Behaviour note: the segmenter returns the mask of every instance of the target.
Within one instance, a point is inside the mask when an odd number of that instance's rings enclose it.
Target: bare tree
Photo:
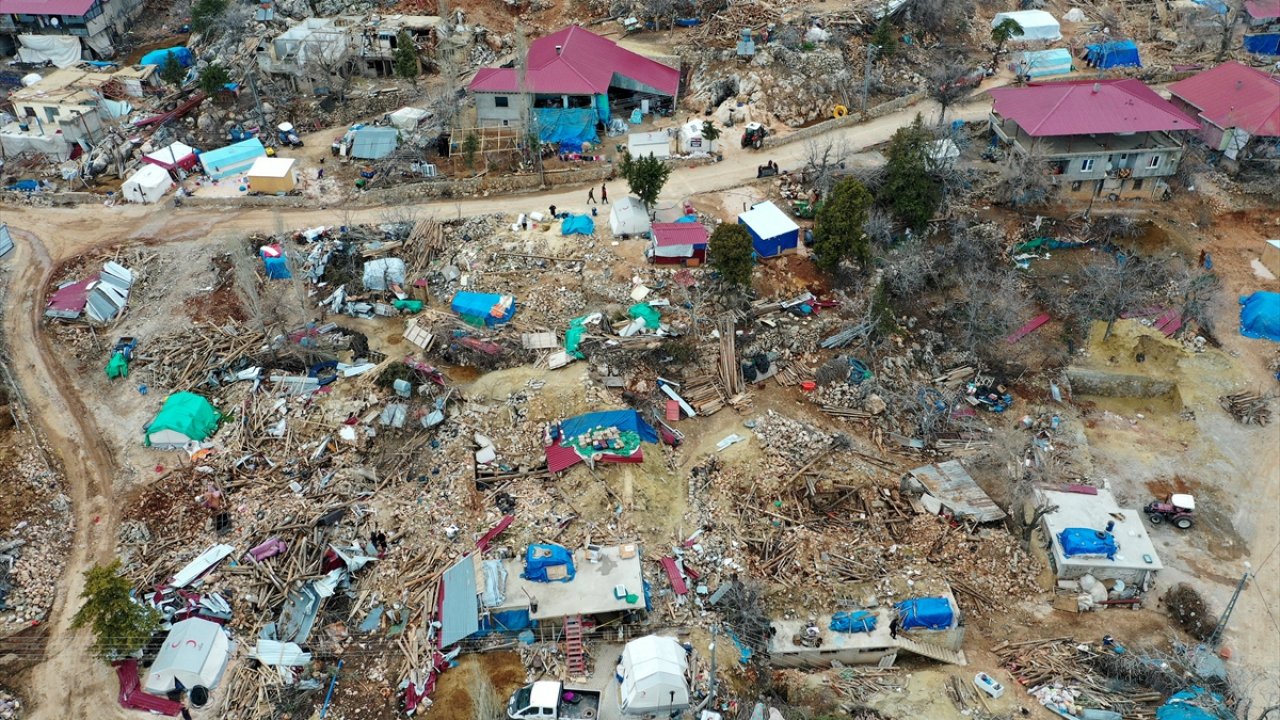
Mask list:
[[[873,207],[868,212],[866,220],[863,224],[863,231],[872,242],[882,247],[887,247],[892,244],[894,227],[892,214],[880,207]]]
[[[909,6],[910,19],[924,32],[939,37],[945,37],[957,33],[974,14],[974,6],[972,0],[912,0]]]
[[[951,304],[949,315],[953,326],[952,338],[957,346],[980,357],[992,358],[992,345],[1009,333],[1020,319],[1025,304],[1020,278],[1013,270],[994,275],[990,271],[973,269],[960,276],[958,285],[961,301]]]
[[[1058,188],[1054,181],[1049,164],[1041,157],[1035,154],[1027,155],[1012,151],[1007,158],[998,167],[998,177],[990,197],[996,202],[1016,207],[1041,205],[1050,201],[1057,192]]]
[[[804,177],[822,197],[827,196],[835,184],[850,154],[846,141],[832,139],[820,140],[814,139],[805,142],[805,162],[803,168]]]
[[[962,57],[951,56],[943,59],[928,70],[927,94],[940,105],[939,125],[943,124],[947,109],[966,96],[972,90],[968,78],[973,70]]]
[[[1125,310],[1135,309],[1152,296],[1154,287],[1162,285],[1163,270],[1156,264],[1136,255],[1107,254],[1084,267],[1080,272],[1076,287],[1075,303],[1081,314],[1089,318],[1105,320],[1107,324],[1103,339],[1109,338],[1116,321]]]

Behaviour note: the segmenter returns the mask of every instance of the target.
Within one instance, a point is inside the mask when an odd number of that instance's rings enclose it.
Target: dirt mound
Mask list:
[[[1197,640],[1207,640],[1213,633],[1217,624],[1216,617],[1210,613],[1208,606],[1197,590],[1184,583],[1179,583],[1168,590],[1163,599],[1170,614],[1183,630]]]

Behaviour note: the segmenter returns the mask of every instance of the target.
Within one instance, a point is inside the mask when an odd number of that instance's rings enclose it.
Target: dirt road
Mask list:
[[[112,453],[102,440],[76,390],[76,384],[50,350],[46,336],[39,329],[43,308],[43,291],[55,266],[40,238],[26,232],[14,230],[15,252],[10,262],[20,268],[5,297],[4,330],[12,360],[14,377],[31,417],[62,464],[73,506],[75,535],[60,593],[52,609],[47,661],[33,669],[28,691],[34,706],[32,720],[78,717],[125,717],[114,703],[105,703],[114,691],[114,679],[105,665],[89,655],[87,635],[69,633],[83,583],[82,571],[95,562],[109,560],[114,548],[114,522],[111,490],[115,467]]]

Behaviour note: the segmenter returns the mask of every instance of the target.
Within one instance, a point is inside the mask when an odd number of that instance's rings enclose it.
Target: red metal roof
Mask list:
[[[558,442],[554,442],[544,448],[549,472],[555,473],[564,471],[582,461],[582,457],[572,448],[563,447]]]
[[[679,71],[621,47],[614,42],[576,26],[571,26],[532,42],[527,57],[526,86],[531,92],[562,94],[605,94],[616,74],[663,94],[675,96],[679,83]],[[485,68],[478,71],[469,87],[472,92],[517,92],[519,84],[516,70],[511,68]]]
[[[85,15],[94,0],[0,0],[0,14],[60,15],[77,16]]]
[[[87,298],[90,286],[99,279],[99,274],[95,274],[85,279],[68,285],[57,290],[51,295],[47,305],[47,309],[59,312],[73,312],[78,314],[83,311],[87,303]]]
[[[995,88],[989,91],[994,100],[994,111],[1002,117],[1014,120],[1025,132],[1035,137],[1163,131],[1195,130],[1200,128],[1198,123],[1136,79],[1113,80],[1034,84],[1020,88]]]
[[[693,246],[705,245],[708,241],[709,233],[705,226],[699,223],[655,223],[650,226],[657,246],[664,247],[694,245]]]
[[[1255,19],[1267,19],[1280,18],[1280,0],[1247,0],[1244,5],[1249,16]]]
[[[672,585],[673,591],[678,595],[684,595],[688,593],[688,589],[686,583],[681,575],[675,559],[671,557],[662,557],[660,562],[666,573]]]
[[[1201,117],[1223,129],[1238,128],[1254,136],[1280,137],[1280,79],[1234,61],[1230,61],[1211,69],[1172,84],[1169,88],[1171,93],[1199,109]]]

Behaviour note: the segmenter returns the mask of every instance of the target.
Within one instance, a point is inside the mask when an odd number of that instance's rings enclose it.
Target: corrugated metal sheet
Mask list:
[[[657,247],[693,245],[692,246],[704,245],[708,242],[709,234],[706,227],[699,223],[653,223],[651,228]]]
[[[953,460],[937,464],[922,466],[909,471],[908,476],[920,483],[928,494],[940,501],[943,505],[957,516],[970,518],[982,523],[1002,520],[1006,515],[977,484],[960,463]]]
[[[1280,137],[1280,79],[1234,61],[1230,61],[1211,69],[1172,84],[1169,88],[1170,93],[1199,109],[1203,117],[1221,128],[1238,128],[1254,136]]]
[[[994,88],[989,91],[994,100],[993,110],[1002,117],[1013,120],[1028,134],[1035,137],[1051,137],[1073,135],[1192,130],[1200,129],[1199,123],[1136,79],[1053,83],[1016,88]]]
[[[87,12],[92,4],[93,0],[5,0],[0,6],[0,13],[7,14],[26,14],[47,16],[52,15],[81,16]]]
[[[7,225],[0,224],[0,257],[7,255],[14,247],[12,237]]]
[[[440,640],[441,647],[450,646],[470,636],[479,630],[478,601],[474,557],[467,556],[445,571],[441,581],[442,595],[440,606],[440,617],[441,621]]]

